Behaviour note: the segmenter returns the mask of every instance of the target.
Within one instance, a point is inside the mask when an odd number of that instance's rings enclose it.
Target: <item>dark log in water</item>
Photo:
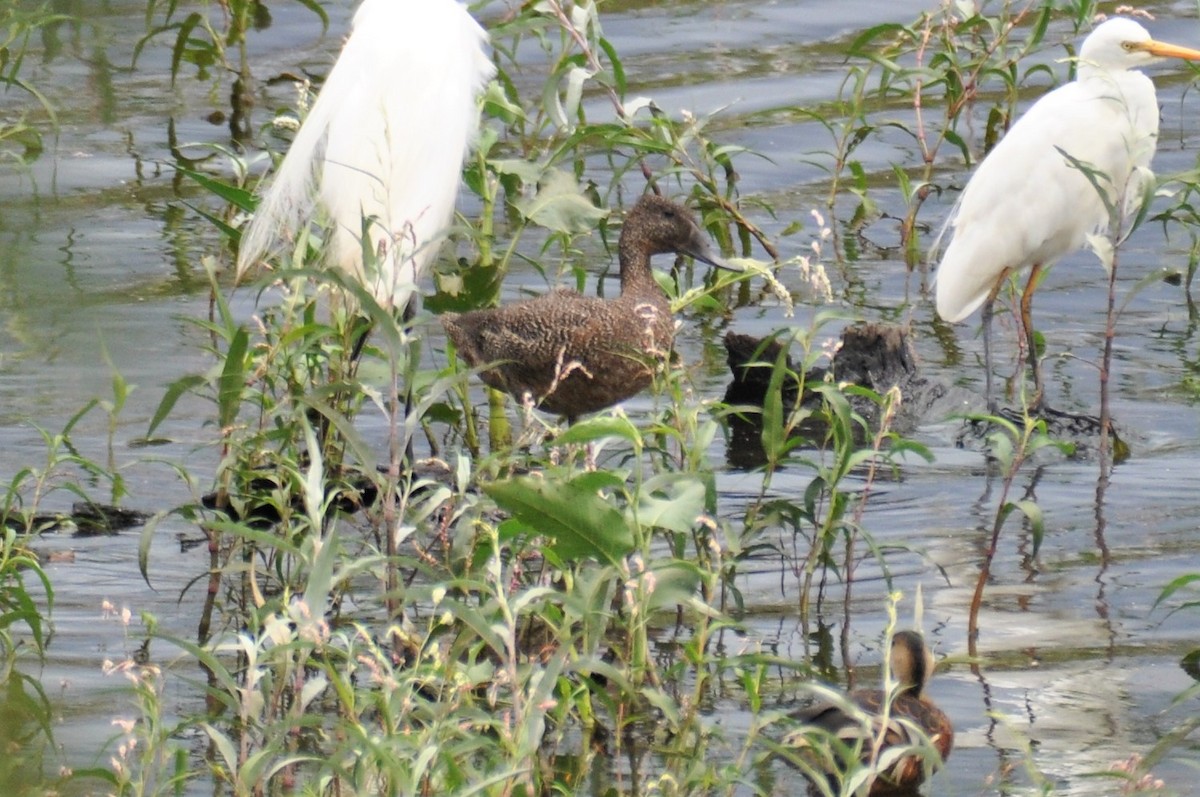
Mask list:
[[[913,428],[928,415],[931,407],[949,393],[949,387],[919,374],[917,357],[905,329],[897,325],[864,323],[845,328],[830,368],[813,368],[801,374],[778,340],[757,338],[732,332],[725,337],[728,363],[734,378],[727,389],[724,401],[731,406],[761,407],[769,391],[775,363],[785,369],[781,386],[784,413],[790,413],[799,405],[819,409],[821,396],[813,387],[828,381],[853,384],[868,389],[881,396],[896,387],[900,391],[901,401],[891,428],[901,431]],[[764,463],[761,414],[755,412],[740,412],[729,416],[731,439],[727,458],[734,467],[751,468]],[[867,396],[850,395],[851,405],[872,430],[879,428],[881,405]],[[794,428],[794,433],[817,440],[824,435],[827,427],[818,414]]]
[[[81,501],[73,504],[70,512],[36,512],[27,524],[25,517],[15,514],[6,515],[3,520],[5,527],[21,531],[30,528],[37,533],[50,532],[69,532],[77,536],[95,536],[116,534],[124,530],[144,524],[151,517],[149,513],[93,502]]]
[[[1050,438],[1066,445],[1065,454],[1073,458],[1088,458],[1095,453],[1102,427],[1099,418],[1093,415],[1072,413],[1043,406],[1033,417],[1044,424],[1046,433]],[[987,437],[997,430],[997,425],[986,417],[967,418],[955,441],[960,448],[973,448],[985,446]],[[1131,450],[1128,444],[1120,435],[1117,425],[1114,421],[1110,429],[1112,457],[1115,464],[1129,459]],[[996,412],[997,416],[1021,428],[1025,422],[1025,416],[1020,410],[1003,406]]]
[[[201,507],[221,512],[233,522],[241,522],[251,528],[263,530],[278,524],[287,516],[304,513],[303,498],[297,491],[284,488],[278,477],[262,471],[260,475],[252,475],[232,493],[209,492],[201,497]],[[325,482],[325,491],[336,494],[329,497],[325,505],[327,514],[352,514],[375,505],[379,497],[380,481],[373,480],[362,472],[338,478],[332,476]],[[412,466],[411,479],[442,483],[451,478],[448,468],[438,460],[420,460]],[[285,496],[290,500],[286,508],[281,506],[275,496]]]
[[[938,422],[954,416],[967,416],[954,442],[961,448],[985,448],[989,434],[997,430],[996,424],[985,417],[986,407],[983,397],[923,375],[906,328],[895,324],[861,323],[846,328],[829,369],[817,367],[801,374],[779,340],[758,338],[733,332],[726,334],[727,359],[734,379],[727,388],[724,403],[737,407],[763,407],[776,363],[785,369],[780,389],[784,413],[791,413],[798,405],[819,409],[820,397],[812,386],[828,381],[857,385],[881,396],[894,388],[899,390],[900,402],[889,429],[905,434],[923,423]],[[1085,457],[1095,450],[1100,430],[1098,417],[1059,411],[1046,407],[1036,416],[1052,439],[1066,443],[1068,456]],[[727,459],[734,467],[751,468],[764,464],[761,413],[745,410],[728,416],[731,436]],[[867,397],[850,395],[851,405],[871,430],[879,429],[881,405]],[[794,433],[819,440],[826,428],[816,416],[796,426]],[[1019,410],[1003,408],[997,416],[1023,427],[1025,415]],[[1116,461],[1128,457],[1129,448],[1113,430]]]

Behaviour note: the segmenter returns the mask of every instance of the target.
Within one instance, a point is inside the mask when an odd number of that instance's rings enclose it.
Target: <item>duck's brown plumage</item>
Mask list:
[[[891,668],[893,676],[901,685],[888,710],[889,718],[880,752],[892,747],[920,742],[899,720],[905,720],[917,726],[937,750],[944,764],[953,747],[953,729],[948,717],[923,693],[934,666],[934,661],[920,634],[912,631],[899,631],[892,637]],[[834,777],[836,773],[827,771],[834,762],[826,756],[815,756],[810,734],[814,728],[852,747],[861,741],[863,761],[869,761],[875,739],[883,728],[881,724],[888,696],[881,690],[864,689],[852,692],[848,698],[863,711],[868,719],[857,717],[836,705],[824,704],[801,710],[792,714],[804,724],[783,740],[785,745],[797,748],[810,763]],[[920,755],[905,755],[877,778],[869,790],[872,797],[913,794],[925,777],[925,761]]]
[[[460,356],[473,367],[490,366],[480,373],[484,383],[521,399],[528,393],[540,408],[572,419],[604,409],[645,389],[651,382],[656,364],[666,358],[673,344],[674,326],[668,298],[653,278],[649,259],[655,254],[677,251],[712,265],[727,267],[715,254],[688,209],[662,198],[648,195],[641,198],[627,216],[618,243],[621,295],[611,300],[584,296],[572,290],[560,289],[538,297],[497,308],[442,316],[442,323]]]

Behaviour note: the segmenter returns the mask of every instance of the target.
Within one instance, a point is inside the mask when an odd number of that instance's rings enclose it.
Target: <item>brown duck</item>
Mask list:
[[[485,366],[480,375],[485,384],[523,400],[527,394],[539,408],[574,420],[580,416],[607,408],[642,391],[651,383],[656,365],[664,360],[672,349],[675,327],[668,298],[653,278],[649,258],[659,253],[682,253],[714,266],[735,270],[715,254],[689,210],[661,197],[646,195],[628,212],[618,243],[621,293],[617,299],[590,298],[568,289],[559,289],[538,297],[495,308],[441,316],[442,324],[461,357],[472,367]]]
[[[793,713],[792,717],[805,724],[784,738],[783,744],[794,749],[796,755],[818,771],[825,772],[832,782],[848,768],[848,762],[832,751],[834,738],[849,750],[858,750],[861,762],[869,762],[877,739],[882,735],[880,755],[895,747],[922,744],[922,733],[937,751],[940,765],[949,757],[953,744],[953,729],[948,717],[923,692],[935,665],[933,657],[919,633],[901,630],[893,636],[890,657],[891,673],[900,686],[887,708],[887,694],[880,690],[855,690],[848,698],[862,713],[852,713],[844,706],[825,703]],[[869,792],[872,797],[887,795],[912,795],[925,778],[925,758],[915,753],[903,756],[874,779]],[[883,725],[885,709],[888,715],[887,725]]]

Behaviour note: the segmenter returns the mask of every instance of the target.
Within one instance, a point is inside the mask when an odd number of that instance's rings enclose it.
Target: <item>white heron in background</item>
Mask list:
[[[1084,41],[1079,54],[1076,80],[1044,95],[1020,118],[981,163],[964,190],[947,225],[954,233],[936,274],[936,312],[948,322],[961,321],[981,306],[988,406],[994,408],[991,385],[990,335],[993,301],[1010,273],[1032,270],[1021,299],[1021,314],[1035,386],[1034,407],[1042,405],[1043,389],[1030,316],[1030,303],[1041,269],[1084,245],[1089,235],[1106,231],[1111,221],[1105,201],[1080,166],[1085,166],[1107,192],[1109,204],[1127,211],[1138,202],[1156,145],[1160,117],[1154,85],[1148,77],[1134,70],[1166,57],[1200,61],[1200,51],[1154,41],[1143,26],[1127,18],[1113,18],[1099,25]]]
[[[279,251],[313,221],[327,226],[323,256],[327,265],[339,268],[360,282],[385,309],[406,309],[417,282],[437,252],[452,219],[464,157],[479,130],[478,96],[495,71],[487,52],[487,34],[456,0],[364,0],[354,15],[351,34],[242,237],[237,264],[239,280],[252,267]]]

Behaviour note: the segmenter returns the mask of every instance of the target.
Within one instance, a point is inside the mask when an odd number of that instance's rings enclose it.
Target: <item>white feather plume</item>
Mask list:
[[[354,16],[351,34],[242,237],[237,266],[238,278],[293,240],[298,232],[314,221],[326,225],[325,262],[357,278],[384,307],[403,307],[435,254],[452,219],[463,160],[478,131],[477,96],[495,71],[487,52],[487,34],[456,0],[364,0]],[[368,252],[376,253],[364,266],[362,233],[368,219]]]

